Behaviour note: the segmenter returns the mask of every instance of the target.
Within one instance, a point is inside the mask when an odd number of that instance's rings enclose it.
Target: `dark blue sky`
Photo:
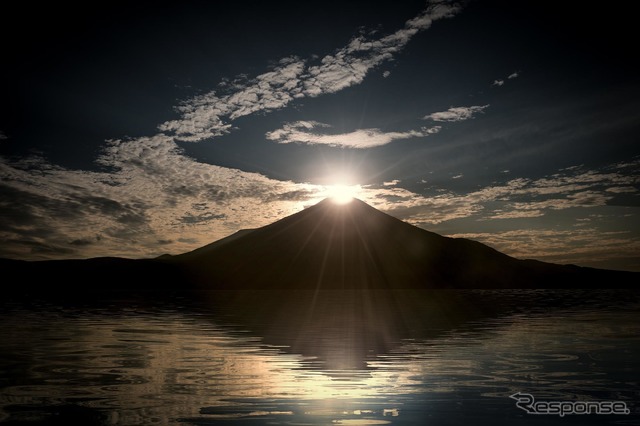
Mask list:
[[[14,15],[15,25],[43,36],[30,38],[5,27],[1,31],[6,44],[0,107],[0,212],[2,216],[0,256],[29,259],[113,255],[138,257],[185,251],[243,228],[260,226],[318,201],[337,183],[351,184],[360,198],[411,223],[443,234],[477,239],[511,255],[567,263],[640,270],[639,183],[640,71],[635,63],[632,13],[624,4],[593,8],[547,2],[478,0],[466,2],[212,2],[104,2],[84,11],[62,6],[26,7]]]

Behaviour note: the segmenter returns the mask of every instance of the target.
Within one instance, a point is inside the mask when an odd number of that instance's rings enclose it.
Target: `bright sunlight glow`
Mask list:
[[[339,172],[333,171],[333,173],[328,173],[324,180],[323,190],[321,195],[325,198],[329,198],[334,203],[340,205],[345,205],[351,202],[355,198],[361,198],[362,186],[356,182],[358,182],[358,177],[348,172]]]
[[[347,185],[337,184],[326,187],[328,197],[335,203],[341,205],[347,204],[353,200],[353,199],[361,189],[359,185]]]

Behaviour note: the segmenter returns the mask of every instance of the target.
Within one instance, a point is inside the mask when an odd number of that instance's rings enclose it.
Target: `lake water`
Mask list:
[[[640,424],[640,299],[635,291],[567,291],[329,292],[292,294],[252,293],[245,295],[217,293],[201,297],[196,305],[185,297],[157,299],[142,298],[70,303],[62,301],[5,301],[0,304],[0,422],[11,424],[82,424],[86,425],[333,424],[510,424]],[[510,396],[518,392],[530,394],[538,401],[623,401],[631,414],[533,415],[519,408]]]

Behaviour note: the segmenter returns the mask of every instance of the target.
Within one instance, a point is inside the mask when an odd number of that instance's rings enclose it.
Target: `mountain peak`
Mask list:
[[[344,200],[346,199],[329,197],[308,208],[329,209],[333,211],[341,211],[345,212],[350,211],[354,213],[363,213],[367,211],[370,213],[376,212],[377,213],[383,213],[360,199],[354,197],[347,201]]]
[[[237,286],[256,288],[398,288],[421,286],[438,287],[447,282],[448,264],[464,250],[453,240],[416,227],[384,213],[359,199],[343,204],[336,203],[330,198],[316,204],[288,217],[221,244],[211,244],[207,250],[197,250],[177,257],[204,278],[208,286],[213,280],[218,287]],[[469,260],[497,255],[508,258],[477,242],[470,250]],[[455,274],[460,271],[460,259],[456,259]]]
[[[571,281],[587,272],[580,268],[517,260],[478,242],[444,237],[409,224],[380,211],[355,197],[348,203],[339,204],[329,197],[312,206],[264,227],[231,236],[203,248],[175,257],[205,288],[296,289],[433,288],[501,288],[527,287],[575,285]]]
[[[367,203],[355,197],[348,198],[344,197],[327,197],[314,206],[330,206],[340,208],[347,208],[352,205],[360,203],[360,204],[364,204],[370,207]]]

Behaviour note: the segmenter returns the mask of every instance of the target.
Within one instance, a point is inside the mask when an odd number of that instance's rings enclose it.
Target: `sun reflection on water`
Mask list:
[[[76,400],[86,410],[98,410],[104,424],[178,424],[247,418],[292,423],[327,424],[387,424],[419,412],[426,416],[430,402],[447,400],[458,401],[465,392],[509,404],[508,394],[534,387],[539,391],[562,398],[570,388],[575,392],[614,392],[622,397],[630,390],[622,383],[606,379],[611,360],[630,371],[640,371],[640,325],[634,320],[637,310],[608,313],[564,313],[561,321],[547,315],[514,317],[483,322],[476,328],[451,330],[434,338],[405,338],[385,353],[352,352],[347,341],[329,365],[349,367],[329,369],[317,359],[268,342],[236,327],[218,325],[208,318],[171,313],[137,313],[131,316],[67,315],[27,312],[0,318],[0,335],[5,336],[0,371],[8,371],[7,362],[24,363],[21,379],[0,391],[0,418],[19,415],[36,420],[43,414],[32,407],[64,407]],[[362,356],[361,367],[354,367],[353,357]],[[626,336],[624,351],[618,335]],[[580,361],[589,354],[589,365]],[[18,413],[15,407],[29,407]]]

